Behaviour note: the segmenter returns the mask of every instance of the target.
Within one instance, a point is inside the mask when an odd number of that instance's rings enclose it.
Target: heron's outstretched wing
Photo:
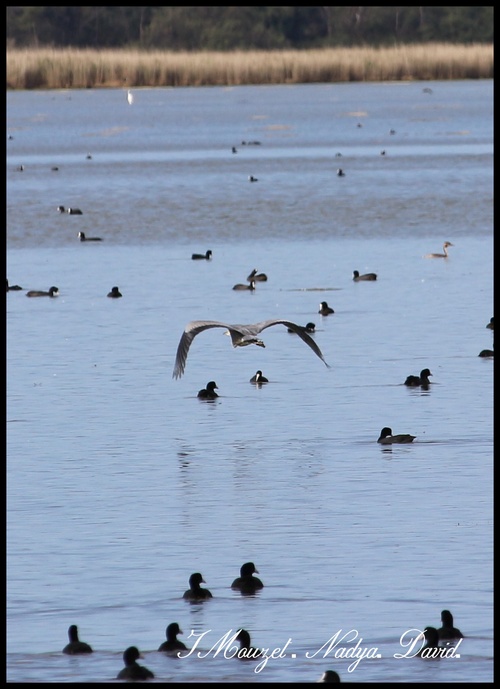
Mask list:
[[[218,321],[203,321],[199,320],[189,322],[186,326],[180,340],[177,351],[173,374],[172,378],[180,378],[184,372],[189,349],[193,340],[198,334],[207,329],[218,327],[229,329],[229,328],[234,327]]]
[[[265,329],[274,325],[281,324],[292,330],[299,335],[302,340],[309,346],[320,359],[324,362],[327,367],[330,367],[325,360],[319,347],[314,340],[307,332],[305,327],[296,324],[287,320],[279,319],[270,319],[247,327],[254,329],[255,333],[258,333]]]

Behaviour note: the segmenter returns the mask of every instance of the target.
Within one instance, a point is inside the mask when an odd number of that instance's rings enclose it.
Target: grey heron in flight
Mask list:
[[[196,335],[208,329],[220,327],[225,328],[232,341],[233,347],[240,347],[254,344],[261,347],[265,347],[264,343],[256,336],[265,329],[275,325],[283,325],[300,336],[300,337],[329,368],[319,347],[304,327],[284,319],[270,319],[253,324],[242,325],[238,324],[233,325],[222,322],[210,320],[198,320],[189,322],[185,328],[179,343],[172,377],[178,379],[184,374],[189,349]]]

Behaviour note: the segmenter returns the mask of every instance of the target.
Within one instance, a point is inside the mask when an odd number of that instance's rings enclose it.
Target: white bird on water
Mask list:
[[[129,105],[132,105],[134,101],[134,96],[131,91],[132,90],[128,90],[127,95],[127,100]]]
[[[260,332],[269,327],[280,324],[299,335],[302,339],[326,365],[330,367],[325,360],[319,347],[307,332],[306,328],[289,321],[280,319],[269,319],[255,324],[239,325],[232,325],[217,321],[205,320],[192,321],[187,324],[182,335],[178,346],[172,378],[180,378],[184,372],[189,349],[196,335],[208,329],[219,327],[225,328],[232,341],[233,347],[240,347],[254,344],[261,347],[265,347],[264,343],[256,337]]]

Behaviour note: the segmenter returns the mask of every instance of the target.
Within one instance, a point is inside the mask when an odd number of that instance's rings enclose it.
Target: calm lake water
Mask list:
[[[137,645],[157,682],[316,682],[326,668],[337,670],[343,682],[493,682],[493,358],[478,358],[480,350],[493,347],[493,332],[485,327],[493,314],[493,82],[452,82],[137,90],[131,107],[123,90],[7,93],[7,278],[25,289],[7,294],[7,676],[8,682],[108,682],[117,678],[125,647]],[[282,325],[262,332],[266,347],[233,348],[219,327],[199,334],[191,346],[184,377],[172,380],[175,352],[185,324],[198,318],[252,324],[272,317],[317,325],[313,336],[330,368]],[[424,661],[403,645],[428,625],[439,627],[441,610],[447,608],[465,637],[454,657]],[[274,655],[264,663],[237,661],[222,641],[243,627],[250,631],[253,644]],[[246,598],[229,588],[244,561],[254,561],[265,588]],[[195,652],[182,659],[156,652],[173,620],[183,629],[182,641]],[[214,599],[195,605],[181,599],[191,573],[201,571]],[[87,657],[62,654],[71,623],[95,651]],[[376,441],[383,426],[417,436],[411,445],[380,446]],[[255,267],[270,277],[253,292],[232,291]],[[429,390],[406,388],[404,380],[427,366],[433,373]],[[215,379],[220,397],[211,403],[196,399],[197,391]],[[27,299],[26,289],[46,289],[59,286],[58,298]],[[377,282],[352,282],[353,271],[378,273]],[[259,368],[271,381],[259,388],[248,382]],[[439,252],[449,240],[449,258],[425,259],[427,252]],[[212,261],[191,261],[191,253],[213,250]],[[58,205],[81,208],[82,216],[57,213]],[[317,312],[323,300],[336,311],[325,318]],[[123,299],[105,298],[113,285],[119,286]],[[80,243],[79,231],[104,241]]]

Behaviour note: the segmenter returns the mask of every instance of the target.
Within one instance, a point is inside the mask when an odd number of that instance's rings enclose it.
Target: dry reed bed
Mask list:
[[[337,48],[302,51],[262,51],[204,52],[200,53],[159,51],[47,49],[7,50],[6,73],[8,89],[107,88],[126,85],[131,87],[221,86],[228,85],[321,83],[367,81],[452,80],[493,78],[493,45],[475,44],[465,45],[443,44],[425,44],[384,48]]]

